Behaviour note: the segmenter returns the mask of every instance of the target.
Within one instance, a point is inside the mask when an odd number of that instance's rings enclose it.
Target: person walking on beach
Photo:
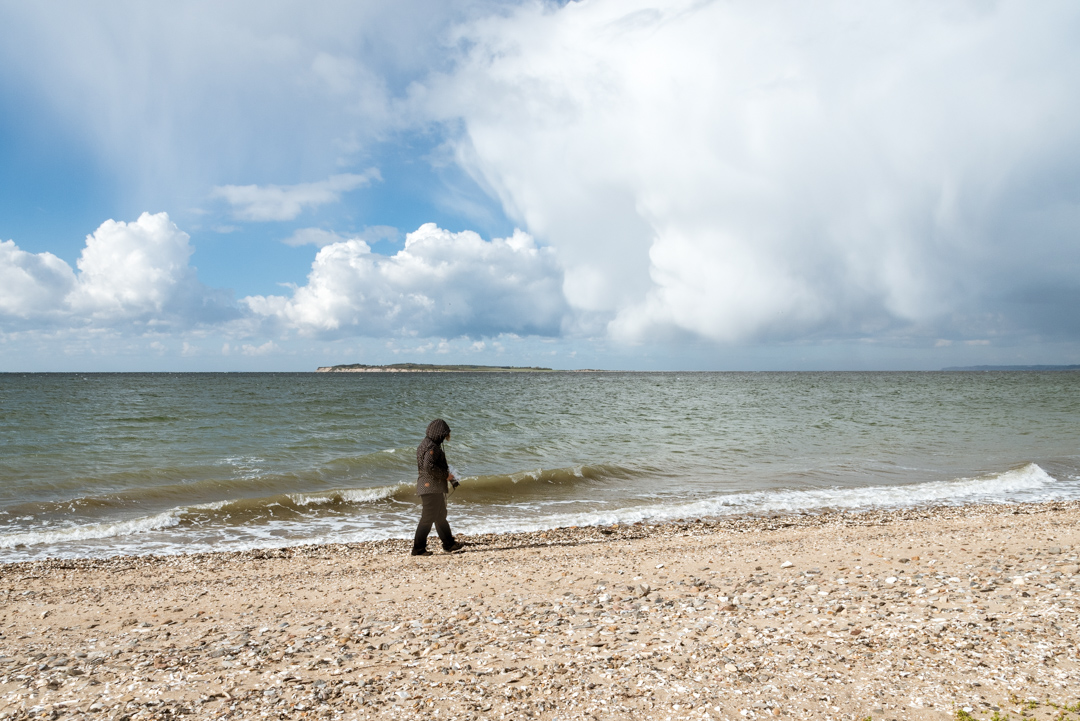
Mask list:
[[[455,541],[447,519],[446,495],[448,491],[448,482],[457,487],[459,480],[451,473],[441,444],[450,439],[451,430],[443,419],[436,419],[428,425],[425,438],[418,447],[416,453],[418,473],[417,492],[421,499],[423,510],[415,533],[412,556],[431,555],[427,548],[427,541],[431,528],[434,524],[445,551],[451,553],[461,550],[465,544]]]

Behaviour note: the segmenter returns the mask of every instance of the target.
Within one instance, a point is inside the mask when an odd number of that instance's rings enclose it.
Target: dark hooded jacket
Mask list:
[[[441,419],[437,419],[429,424],[425,438],[418,447],[416,454],[418,471],[417,488],[417,494],[422,495],[448,492],[448,485],[449,467],[441,445],[450,433],[450,429],[447,423]]]

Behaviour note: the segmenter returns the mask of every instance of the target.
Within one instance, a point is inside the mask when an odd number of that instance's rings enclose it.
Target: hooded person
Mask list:
[[[412,555],[431,555],[427,548],[427,541],[432,525],[436,528],[444,550],[451,553],[462,549],[465,545],[455,541],[447,519],[446,495],[448,491],[448,482],[458,486],[457,480],[451,473],[441,444],[450,438],[451,430],[443,419],[436,419],[428,425],[425,438],[417,448],[416,455],[418,472],[417,493],[421,498],[423,509],[415,534]]]

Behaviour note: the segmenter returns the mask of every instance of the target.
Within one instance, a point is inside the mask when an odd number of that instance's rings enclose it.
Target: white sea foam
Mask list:
[[[1057,484],[1056,480],[1037,464],[1032,463],[1006,472],[981,477],[888,486],[747,492],[717,496],[684,503],[660,503],[581,513],[548,514],[532,517],[503,516],[500,520],[469,518],[459,524],[463,531],[471,533],[531,531],[555,527],[601,525],[647,521],[659,522],[673,519],[778,512],[799,512],[829,509],[861,510],[876,508],[895,508],[980,502],[995,503],[1048,500],[1061,497],[1062,493],[1039,493]],[[1074,488],[1064,495],[1080,498],[1080,488]]]
[[[41,530],[0,535],[0,549],[40,546],[64,546],[82,542],[136,535],[173,528],[180,525],[185,515],[195,512],[217,511],[228,507],[237,501],[229,499],[171,509],[160,513],[121,521],[71,525]],[[390,498],[410,484],[402,484],[369,489],[347,489],[318,494],[288,494],[289,499],[299,506],[314,506],[329,503],[338,498],[350,503],[369,503]],[[185,542],[184,548],[175,551],[191,552],[194,548]],[[309,525],[319,525],[314,521],[303,521]],[[213,550],[218,546],[211,546],[206,550]]]
[[[523,471],[509,475],[509,477],[512,482],[516,484],[524,480],[537,481],[541,479],[543,473],[543,469],[538,469],[531,471]]]
[[[266,460],[258,457],[227,457],[222,459],[223,462],[233,467],[235,476],[240,479],[245,480],[255,480],[261,478],[265,472],[262,466],[266,464]]]
[[[408,490],[412,484],[406,483],[402,483],[392,486],[387,486],[370,489],[350,489],[339,491],[340,496],[346,501],[352,503],[366,503],[373,502],[390,498],[401,492]]]
[[[229,499],[192,505],[178,509],[174,509],[175,512],[196,511],[213,511],[222,509],[235,502],[236,501]]]
[[[531,531],[557,527],[663,521],[672,519],[776,512],[795,513],[827,509],[855,510],[980,502],[995,503],[1080,498],[1080,479],[1072,473],[1058,480],[1034,463],[1003,472],[980,477],[887,486],[744,492],[710,496],[684,502],[652,501],[639,505],[611,504],[610,509],[596,508],[604,502],[557,498],[514,505],[454,505],[451,519],[455,532],[466,533]],[[47,556],[66,557],[186,553],[375,540],[408,536],[415,522],[416,510],[412,506],[363,506],[390,498],[411,484],[289,496],[299,506],[316,506],[336,497],[358,504],[358,513],[306,517],[230,526],[210,523],[193,528],[176,528],[188,513],[219,510],[234,501],[223,501],[184,507],[136,519],[0,535],[0,549],[6,549],[2,560],[25,560]],[[591,505],[590,511],[569,511],[565,505]]]
[[[369,503],[387,499],[408,488],[410,484],[402,483],[395,485],[364,489],[345,489],[309,494],[287,494],[288,498],[298,506],[315,506],[335,502],[339,499],[349,503]]]
[[[118,537],[177,526],[180,522],[180,514],[176,509],[158,514],[122,521],[77,525],[39,531],[0,535],[0,548],[15,548],[19,546],[35,546],[45,544],[50,545]]]

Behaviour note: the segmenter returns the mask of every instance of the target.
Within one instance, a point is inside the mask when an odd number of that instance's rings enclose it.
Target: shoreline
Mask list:
[[[1080,702],[1077,604],[1080,600],[1080,501],[1065,501],[714,518],[460,537],[470,545],[463,554],[408,557],[409,539],[186,555],[20,561],[0,567],[0,719],[29,718],[31,713],[76,718],[156,718],[186,711],[204,718],[296,717],[302,711],[335,718],[670,718],[946,719],[960,711],[989,720],[992,714],[1046,718]],[[1080,706],[1063,717],[1080,719]]]
[[[473,544],[513,547],[566,545],[573,546],[607,540],[647,538],[654,535],[664,536],[694,527],[735,532],[769,531],[838,525],[845,526],[874,526],[919,519],[1033,514],[1066,510],[1080,510],[1080,499],[1059,501],[915,506],[906,508],[842,510],[824,508],[800,513],[743,514],[724,516],[709,516],[670,520],[559,527],[522,531],[494,532],[474,534],[455,534],[459,539]],[[312,543],[210,552],[100,556],[80,558],[47,557],[33,560],[0,562],[0,577],[9,569],[42,565],[85,570],[101,567],[112,568],[117,562],[164,562],[177,558],[205,560],[211,559],[242,560],[249,558],[284,558],[303,557],[306,553],[342,552],[365,550],[406,554],[411,547],[410,535],[399,538],[332,543]],[[437,550],[438,540],[433,531],[429,541],[429,550]]]

